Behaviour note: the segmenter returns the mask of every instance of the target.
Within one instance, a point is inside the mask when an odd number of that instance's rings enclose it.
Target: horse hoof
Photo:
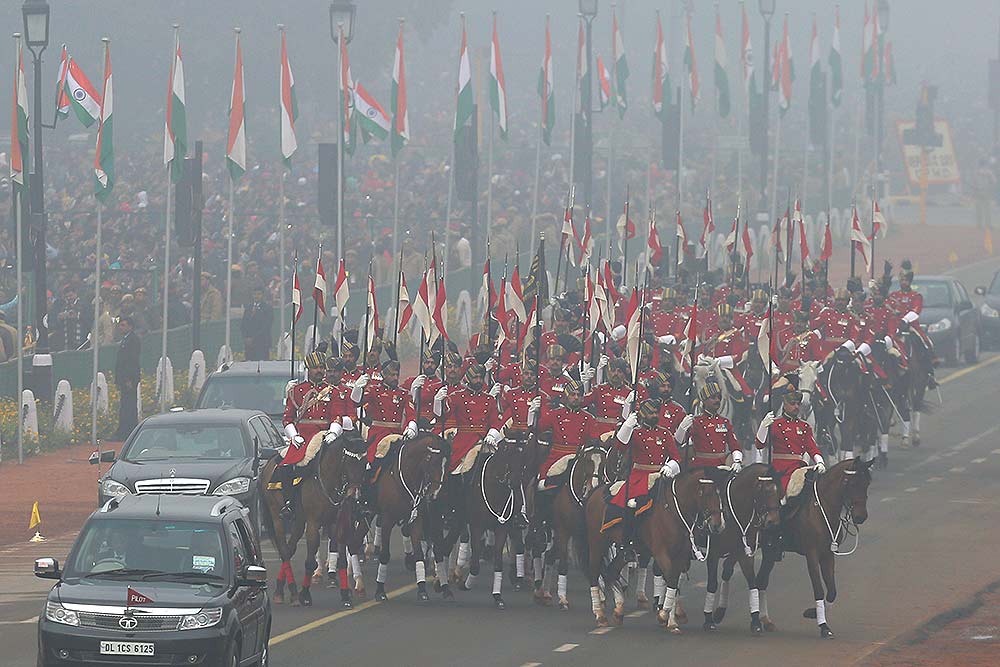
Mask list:
[[[921,443],[921,439],[920,436],[915,434],[912,438],[912,443],[914,447],[919,447]],[[831,637],[832,635],[832,630],[831,632]]]
[[[809,607],[804,610],[802,614],[804,618],[811,619],[816,619],[817,615],[815,607]]]
[[[834,639],[834,634],[831,628],[825,623],[819,626],[821,638],[828,639]]]
[[[559,603],[559,609],[562,611],[568,611],[570,607],[567,599],[565,598],[560,598]]]
[[[765,631],[769,632],[773,632],[777,631],[777,627],[769,618],[765,617],[761,619],[761,623]]]
[[[751,619],[751,625],[750,629],[751,631],[751,635],[756,637],[762,635],[763,629],[760,620]]]
[[[714,623],[718,624],[722,622],[725,616],[727,608],[725,607],[718,607],[714,612],[713,617]]]
[[[354,594],[358,599],[363,600],[367,599],[367,589],[363,586],[354,588]]]
[[[427,590],[419,590],[417,596],[418,597],[418,601],[420,601],[424,602],[429,601],[429,597],[426,591]]]
[[[605,615],[601,615],[596,617],[596,622],[598,627],[608,627],[608,621]]]
[[[618,626],[622,626],[624,621],[624,612],[614,611],[612,616],[614,625]]]
[[[464,591],[468,591],[472,590],[471,588],[467,586],[465,582],[459,582],[458,585],[459,590]]]
[[[645,594],[640,594],[637,598],[637,609],[642,610],[650,610],[650,602],[648,598]]]
[[[454,594],[448,585],[444,585],[441,592],[443,600],[455,600]]]
[[[680,627],[676,625],[668,625],[666,629],[672,634],[677,635],[683,634]]]
[[[513,589],[518,592],[523,591],[525,588],[524,578],[516,578],[515,576],[513,583]]]
[[[337,577],[334,575],[328,577],[327,584],[327,589],[339,589],[339,582],[337,581]]]
[[[461,579],[460,572],[457,570],[453,570],[449,575],[449,581],[452,585],[460,583]]]
[[[703,624],[703,630],[706,632],[716,632],[717,628],[716,624],[712,621],[705,621]]]
[[[291,608],[292,607],[297,607],[301,606],[300,602],[298,598],[293,598],[290,603]]]
[[[533,598],[536,605],[543,606],[550,606],[552,602],[552,596],[548,593],[539,589],[534,592]]]
[[[505,604],[500,594],[495,594],[493,595],[496,607],[496,608],[501,610],[505,608]]]
[[[675,620],[678,625],[685,625],[688,621],[688,617],[685,611],[678,604],[675,610]]]
[[[364,552],[364,558],[366,561],[371,559],[374,555],[375,551],[374,545],[370,543],[365,546]]]
[[[307,607],[312,606],[312,601],[311,592],[307,589],[303,589],[299,595],[299,600],[302,606]]]
[[[435,580],[433,584],[433,588],[435,593],[441,593],[443,588],[441,583],[439,580]]]

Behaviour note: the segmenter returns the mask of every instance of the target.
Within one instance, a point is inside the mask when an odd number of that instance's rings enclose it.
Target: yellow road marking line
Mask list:
[[[382,603],[373,599],[352,608],[343,610],[315,620],[271,638],[269,643],[271,647],[308,632],[338,620],[360,612]],[[412,583],[396,589],[387,594],[388,599],[393,599],[417,589],[416,583]]]
[[[970,373],[995,363],[1000,362],[1000,354],[998,354],[960,370],[954,372],[946,376],[938,381],[939,385],[943,385],[958,379]]]

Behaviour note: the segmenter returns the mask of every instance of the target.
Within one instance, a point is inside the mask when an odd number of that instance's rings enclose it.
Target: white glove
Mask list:
[[[856,352],[856,347],[853,341],[847,340],[840,347],[848,350],[853,353]]]
[[[768,439],[769,428],[775,420],[774,412],[768,412],[762,419],[756,435],[757,442],[766,443]]]
[[[305,444],[305,439],[301,436],[296,434],[292,439],[292,444],[297,448]]]
[[[584,368],[580,375],[581,375],[581,381],[585,383],[589,383],[595,377],[596,373],[595,369],[587,367],[586,363]]]
[[[500,395],[502,389],[501,384],[495,383],[490,389],[487,393],[492,397],[496,397]]]
[[[735,450],[737,451],[732,452],[732,464],[731,468],[734,473],[738,473],[742,470],[743,452],[739,450]]]
[[[367,386],[371,379],[369,374],[363,373],[355,380],[354,385],[355,388],[363,388]]]
[[[638,419],[636,413],[630,412],[622,424],[617,431],[616,436],[617,440],[623,444],[628,444],[630,441],[634,430],[638,424]]]
[[[348,416],[341,417],[341,422],[343,427],[343,431],[350,431],[355,429],[354,424],[352,418]]]
[[[913,324],[915,322],[919,320],[919,315],[913,311],[908,311],[902,318],[903,321],[909,324]]]
[[[344,430],[341,425],[334,422],[330,424],[329,428],[323,439],[324,444],[329,444],[335,441],[342,435]]]
[[[701,354],[698,358],[696,365],[703,365],[701,364],[709,365],[716,360],[712,357],[707,355]]]
[[[743,465],[741,461],[737,461],[734,459],[732,463],[731,468],[732,473],[736,474],[741,472]]]
[[[672,345],[676,343],[676,339],[674,335],[664,335],[660,336],[656,339],[659,344],[664,345]]]
[[[495,446],[504,439],[498,430],[491,428],[488,432],[484,439],[486,444],[490,446]]]
[[[878,288],[878,282],[874,279],[870,279],[868,282],[868,289],[872,291]]]
[[[632,412],[632,407],[634,403],[635,395],[635,391],[631,391],[626,397],[622,407],[621,417],[623,419],[627,418],[630,412]]]
[[[732,369],[734,366],[734,359],[732,355],[726,355],[716,359],[720,368],[727,369]]]
[[[857,347],[857,352],[866,357],[870,356],[872,349],[868,343],[863,343]]]
[[[291,441],[293,441],[297,438],[301,439],[298,433],[296,426],[293,424],[287,424],[284,428],[284,433],[287,438]]]
[[[688,431],[693,424],[695,418],[693,414],[687,414],[682,420],[678,426],[674,434],[674,438],[677,443],[683,443],[686,439]]]
[[[447,397],[447,387],[443,386],[437,391],[434,397],[433,404],[433,411],[436,416],[440,417],[443,413],[443,402]]]
[[[826,466],[822,454],[818,454],[813,456],[816,471],[820,474],[824,474],[826,471]]]
[[[625,337],[627,331],[625,325],[618,325],[612,329],[611,333],[611,337],[613,341],[618,341]]]
[[[416,401],[418,395],[421,387],[425,384],[426,379],[425,375],[421,374],[416,376],[413,380],[411,384],[410,393],[413,400]]]
[[[671,459],[664,464],[659,471],[661,476],[665,478],[672,478],[676,476],[680,473],[680,467],[678,463]]]
[[[599,369],[603,369],[607,367],[609,362],[609,356],[602,354],[600,357],[597,368]]]
[[[492,371],[497,367],[497,363],[494,358],[490,358],[485,362],[484,366],[487,371]]]
[[[416,422],[410,421],[407,425],[403,432],[402,436],[404,441],[413,439],[418,434]]]
[[[370,378],[369,374],[361,374],[355,381],[350,396],[353,403],[360,403],[362,399],[364,390],[369,382]]]

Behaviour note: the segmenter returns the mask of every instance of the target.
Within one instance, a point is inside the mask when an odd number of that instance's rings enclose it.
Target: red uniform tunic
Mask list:
[[[616,388],[608,384],[596,385],[583,399],[583,403],[604,427],[604,433],[615,430],[622,418],[622,410],[626,399],[631,390],[628,386],[623,385]]]
[[[633,432],[628,445],[622,444],[617,437],[613,438],[614,446],[622,452],[630,448],[632,455],[632,466],[628,480],[612,499],[612,503],[624,509],[627,500],[644,496],[649,494],[649,474],[659,471],[668,459],[679,460],[680,458],[672,433],[662,428],[646,428],[636,427]]]
[[[349,417],[352,423],[357,427],[357,405],[352,401],[350,395],[353,387],[344,382],[339,385],[332,386],[330,392],[326,397],[326,419],[327,425],[331,422],[336,421],[343,424],[343,417]],[[324,430],[328,426],[323,426]]]
[[[780,475],[783,490],[787,489],[787,485],[792,472],[797,468],[807,465],[802,459],[802,455],[807,455],[811,458],[820,453],[815,441],[812,430],[808,423],[802,420],[783,416],[776,419],[771,426],[769,437],[773,442],[772,459],[772,466]],[[763,450],[768,444],[757,441],[756,447]]]
[[[504,392],[501,399],[501,415],[500,422],[505,428],[507,432],[521,432],[529,430],[528,418],[529,404],[536,396],[540,396],[541,410],[548,410],[549,400],[544,394],[540,395],[536,390],[526,390],[520,387],[515,387]]]
[[[660,428],[665,429],[672,435],[676,430],[680,423],[686,415],[686,411],[681,405],[674,401],[670,400],[662,404],[658,424]]]
[[[477,391],[465,386],[454,388],[450,387],[445,403],[446,429],[450,428],[449,421],[457,430],[451,444],[452,451],[449,470],[454,470],[473,447],[484,438],[490,429],[498,429],[501,425],[497,402],[496,398],[482,391]]]
[[[546,368],[542,367],[539,373],[539,385],[543,393],[552,398],[562,397],[563,393],[563,385],[569,379],[561,373],[554,375]]]
[[[828,306],[822,310],[816,319],[814,328],[819,330],[823,338],[821,346],[824,357],[848,340],[857,341],[860,335],[860,329],[857,318],[850,312],[842,312]]]
[[[717,415],[702,414],[696,416],[693,423],[688,432],[688,437],[693,448],[693,459],[690,463],[691,467],[724,465],[727,457],[732,452],[740,450],[740,446],[735,435],[732,425],[727,418]]]
[[[679,338],[683,333],[689,315],[675,311],[660,311],[653,314],[651,318],[651,323],[655,336],[673,335]]]
[[[892,292],[889,296],[889,302],[893,304],[896,310],[901,316],[911,311],[920,314],[922,310],[923,298],[920,293],[911,289],[906,291],[900,290]]]
[[[371,421],[368,430],[367,442],[368,446],[368,459],[369,463],[373,462],[379,443],[386,437],[390,435],[401,434],[407,422],[412,416],[413,412],[409,402],[410,398],[407,390],[397,387],[391,388],[382,383],[376,383],[365,388],[362,402],[366,415]]]
[[[801,334],[793,336],[782,346],[782,356],[780,367],[783,373],[791,372],[797,370],[804,361],[820,361],[823,356],[821,340],[812,329]]]
[[[563,407],[551,410],[543,410],[539,423],[539,432],[552,430],[552,437],[548,455],[539,470],[539,478],[544,479],[552,465],[562,457],[568,455],[575,454],[579,448],[600,437],[604,430],[604,426],[591,414],[582,410],[577,411]]]
[[[766,310],[763,314],[756,313],[749,309],[748,311],[735,314],[733,320],[735,326],[743,329],[745,336],[751,340],[756,340],[759,333],[761,322],[767,318]]]
[[[328,428],[329,424],[327,404],[324,400],[314,400],[325,385],[315,385],[307,380],[297,384],[289,391],[286,399],[283,420],[284,425],[294,424],[305,443],[297,447],[293,442],[288,448],[282,462],[284,464],[297,464],[304,458],[307,443],[319,432]],[[304,408],[307,404],[311,404],[308,408]]]

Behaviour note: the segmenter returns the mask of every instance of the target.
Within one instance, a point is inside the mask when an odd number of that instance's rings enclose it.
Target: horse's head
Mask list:
[[[841,470],[842,474],[841,484],[843,496],[843,506],[848,508],[853,522],[858,525],[864,523],[868,517],[867,504],[868,490],[871,480],[870,468],[874,461],[865,462],[860,458],[854,458]]]
[[[431,433],[425,433],[420,436],[420,441],[424,446],[424,450],[417,463],[418,475],[424,481],[425,491],[432,500],[436,499],[444,483],[447,465],[450,455],[448,442],[439,436]]]
[[[799,391],[803,393],[803,403],[807,404],[811,402],[812,395],[816,390],[820,374],[822,371],[822,364],[818,361],[811,360],[802,362],[797,371]]]
[[[698,480],[697,491],[697,500],[698,514],[703,518],[703,522],[710,533],[718,535],[725,530],[725,522],[723,514],[721,497],[718,486],[714,480],[702,475]]]
[[[777,527],[780,523],[780,502],[781,492],[774,476],[751,473],[757,475],[753,485],[752,496],[753,509],[758,516],[759,525],[766,530]]]
[[[335,445],[339,452],[339,480],[337,486],[343,489],[344,497],[358,497],[366,478],[366,449],[364,441],[357,437],[351,437],[346,434],[336,441]]]

